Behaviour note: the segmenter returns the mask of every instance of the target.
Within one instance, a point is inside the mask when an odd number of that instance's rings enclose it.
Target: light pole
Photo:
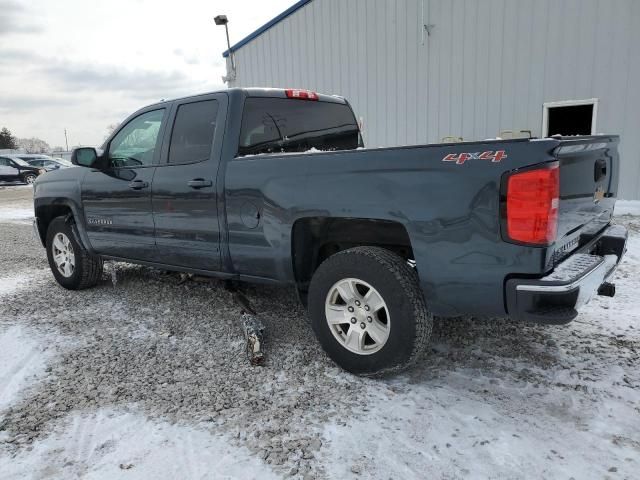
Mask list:
[[[235,80],[236,67],[235,62],[234,55],[231,49],[228,27],[228,19],[226,15],[219,15],[214,18],[215,25],[220,26],[224,25],[225,29],[227,42],[229,55],[231,63],[231,70],[230,75],[222,77],[223,81]]]
[[[66,149],[67,153],[69,151],[68,146],[67,130],[65,127],[64,131],[65,139]]]

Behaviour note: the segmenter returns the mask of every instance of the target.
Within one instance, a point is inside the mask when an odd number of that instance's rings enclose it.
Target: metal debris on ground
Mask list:
[[[234,301],[240,306],[240,325],[245,337],[247,356],[251,365],[258,366],[264,365],[265,358],[263,349],[265,328],[264,325],[256,313],[247,297],[239,291],[236,285],[231,281],[225,281],[225,289],[233,294]],[[181,285],[189,281],[205,283],[216,281],[214,278],[186,273],[178,273],[179,280],[177,285]]]
[[[251,305],[249,300],[237,289],[233,283],[227,281],[226,289],[233,293],[234,300],[241,306],[241,325],[246,341],[246,348],[247,356],[251,365],[259,366],[264,365],[264,353],[262,349],[264,341],[264,336],[265,328],[262,322]]]
[[[115,287],[117,283],[117,269],[115,263],[110,261],[106,261],[105,263],[104,261],[104,270],[110,277],[113,286]]]
[[[253,365],[259,366],[264,365],[264,351],[263,353],[262,348],[264,333],[264,327],[262,323],[258,318],[251,314],[244,311],[241,316],[242,325],[246,340],[247,355],[250,362]]]

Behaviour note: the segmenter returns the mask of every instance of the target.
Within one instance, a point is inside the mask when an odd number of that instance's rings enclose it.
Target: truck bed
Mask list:
[[[226,189],[229,229],[229,260],[237,271],[260,276],[277,272],[276,281],[290,281],[294,274],[291,267],[291,237],[281,228],[306,218],[376,219],[399,223],[407,230],[423,290],[432,311],[437,315],[454,316],[469,313],[498,316],[507,315],[503,284],[512,276],[542,277],[564,258],[608,225],[613,211],[617,182],[617,136],[590,136],[565,138],[499,140],[282,155],[275,154],[236,158],[227,165]],[[561,183],[557,241],[548,246],[526,246],[505,241],[501,224],[504,218],[504,186],[501,181],[508,173],[551,162],[559,162]],[[242,207],[248,203],[255,204],[262,214],[262,224],[256,229],[246,228],[241,218]],[[594,180],[595,164],[601,160],[605,163],[601,178]]]

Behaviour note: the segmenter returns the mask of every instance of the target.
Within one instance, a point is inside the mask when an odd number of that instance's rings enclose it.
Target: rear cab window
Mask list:
[[[351,109],[347,104],[322,101],[312,101],[283,98],[250,97],[245,100],[238,152],[238,156],[272,153],[291,153],[308,151],[313,148],[324,151],[343,150],[351,150],[363,146],[357,122]]]

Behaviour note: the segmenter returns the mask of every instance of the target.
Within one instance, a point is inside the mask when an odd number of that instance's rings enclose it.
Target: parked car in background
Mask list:
[[[13,155],[27,162],[30,162],[36,160],[50,160],[53,158],[52,157],[46,154],[38,154],[18,153],[13,154]]]
[[[26,160],[31,166],[43,168],[47,171],[57,170],[61,168],[68,168],[73,166],[72,163],[63,159],[46,157],[48,158],[41,158]]]
[[[14,155],[2,155],[0,158],[0,181],[21,181],[28,184],[32,184],[38,176],[46,172],[45,168],[41,168],[31,165],[24,160]]]

